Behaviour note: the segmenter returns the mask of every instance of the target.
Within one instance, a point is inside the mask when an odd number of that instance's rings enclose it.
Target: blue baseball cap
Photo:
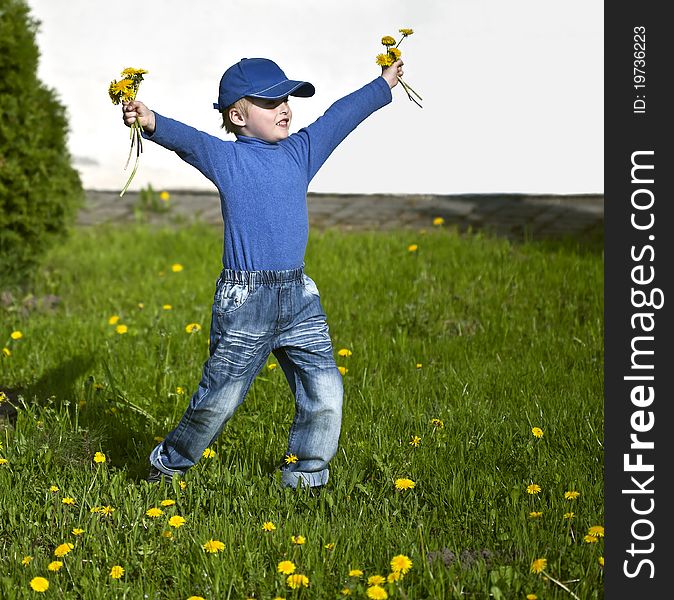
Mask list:
[[[224,110],[238,100],[246,96],[257,98],[272,99],[280,99],[290,95],[301,97],[312,97],[316,91],[312,84],[304,81],[289,80],[279,66],[271,60],[263,58],[243,58],[237,63],[227,69],[220,80],[218,102],[213,104],[214,108],[220,111]]]

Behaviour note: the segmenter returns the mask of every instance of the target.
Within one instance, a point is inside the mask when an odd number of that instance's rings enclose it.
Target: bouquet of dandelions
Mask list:
[[[119,81],[113,80],[109,86],[109,95],[114,105],[116,105],[134,100],[144,75],[148,72],[144,69],[126,68],[121,73],[122,79]],[[132,172],[120,194],[120,198],[124,195],[136,173],[142,148],[142,128],[137,119],[130,127],[131,144],[126,164],[124,170],[128,167],[135,146],[136,149],[136,161]]]
[[[398,30],[402,37],[396,42],[393,36],[385,36],[381,39],[381,43],[386,47],[387,51],[376,56],[376,62],[379,66],[386,67],[390,66],[397,60],[401,58],[401,52],[398,47],[403,40],[414,33],[412,29],[403,28]],[[422,108],[421,104],[412,96],[416,96],[420,100],[424,100],[402,79],[402,77],[397,78],[405,90],[409,99],[416,103],[420,107]]]

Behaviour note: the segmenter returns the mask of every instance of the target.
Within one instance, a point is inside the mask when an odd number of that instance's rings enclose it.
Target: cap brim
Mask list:
[[[249,97],[274,100],[283,98],[290,95],[300,97],[312,97],[315,93],[315,88],[311,83],[291,80],[286,80],[258,92],[246,94]]]

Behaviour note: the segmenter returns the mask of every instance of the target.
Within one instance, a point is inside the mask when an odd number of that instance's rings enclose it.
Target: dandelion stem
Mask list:
[[[545,577],[561,587],[563,589],[568,592],[571,596],[577,600],[581,599],[575,594],[566,586],[561,582],[557,580],[548,574],[544,571],[542,571],[542,573]]]

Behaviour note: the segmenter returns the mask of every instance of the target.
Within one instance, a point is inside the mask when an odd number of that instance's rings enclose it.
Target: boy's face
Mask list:
[[[268,142],[278,142],[288,137],[292,114],[287,97],[277,100],[270,100],[254,98],[249,98],[248,114],[240,131],[242,135],[258,138]]]

